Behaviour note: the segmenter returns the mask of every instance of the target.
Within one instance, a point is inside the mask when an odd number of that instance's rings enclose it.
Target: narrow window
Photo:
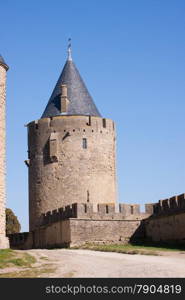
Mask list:
[[[106,128],[106,119],[103,119],[103,128]]]
[[[87,189],[87,202],[89,202],[89,191]]]
[[[85,138],[83,138],[82,143],[83,149],[87,149],[87,139]]]
[[[131,214],[135,213],[134,212],[134,208],[135,207],[131,206]]]
[[[108,205],[106,205],[106,214],[110,213],[109,212]]]
[[[91,126],[91,116],[89,116],[88,121],[88,123],[85,123],[89,126]]]

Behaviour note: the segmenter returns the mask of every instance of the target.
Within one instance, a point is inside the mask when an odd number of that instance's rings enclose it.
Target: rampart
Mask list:
[[[163,242],[173,244],[181,244],[185,245],[185,194],[181,194],[167,199],[161,200],[157,203],[154,204],[154,214],[144,221],[145,227],[145,234],[147,239],[151,241],[158,242]]]
[[[67,247],[84,244],[89,242],[98,243],[124,243],[137,240],[148,240],[156,242],[164,242],[180,244],[185,244],[185,193],[168,199],[161,200],[157,203],[145,204],[145,212],[140,212],[140,206],[137,204],[128,204],[124,203],[116,204],[106,204],[76,203],[42,214],[37,225],[36,229],[28,233],[13,234],[9,236],[11,247],[20,249],[39,248]]]
[[[79,203],[75,203],[70,205],[51,211],[47,212],[46,214],[42,214],[40,218],[40,223],[37,225],[40,226],[45,225],[57,222],[63,220],[71,218],[83,219],[106,220],[135,220],[140,220],[148,217],[152,214],[153,210],[153,204],[145,204],[145,212],[143,213],[140,212],[140,204],[124,204],[126,203],[118,204],[101,204]]]
[[[181,195],[174,196],[170,198],[162,200],[159,200],[159,202],[153,204],[153,212],[154,216],[159,216],[173,214],[184,212],[185,212],[185,194],[179,194]]]

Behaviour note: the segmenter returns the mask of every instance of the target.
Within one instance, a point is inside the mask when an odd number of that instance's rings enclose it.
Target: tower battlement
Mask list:
[[[74,129],[79,129],[79,131],[92,133],[95,132],[104,133],[108,133],[115,132],[115,123],[110,119],[93,116],[68,115],[66,116],[56,116],[48,118],[44,118],[30,122],[28,125],[29,131],[36,133],[47,129],[50,130],[55,130],[61,131],[68,130],[72,130],[72,132],[75,132]],[[74,128],[77,126],[79,128]],[[87,131],[82,131],[85,129]]]

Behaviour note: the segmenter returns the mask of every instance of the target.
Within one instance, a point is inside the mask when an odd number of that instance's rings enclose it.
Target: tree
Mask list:
[[[21,226],[17,218],[11,209],[7,208],[6,209],[6,235],[15,233],[19,233],[21,228]]]

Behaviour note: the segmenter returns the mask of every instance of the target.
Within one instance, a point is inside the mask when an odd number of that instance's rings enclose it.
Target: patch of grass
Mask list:
[[[180,251],[183,249],[167,247],[161,247],[149,245],[131,244],[94,244],[88,243],[79,247],[74,247],[73,249],[78,248],[83,249],[87,249],[91,250],[109,252],[113,252],[129,254],[133,254],[150,255],[160,255],[159,252],[166,251]]]
[[[22,252],[18,252],[14,250],[8,249],[3,249],[1,250],[0,251],[0,269],[1,269],[13,266],[24,267],[29,267],[36,262],[36,259],[32,256],[29,254]]]
[[[79,247],[74,247],[73,249],[78,248],[83,249],[87,249],[96,251],[109,252],[114,252],[119,253],[130,254],[134,255],[135,254],[152,255],[160,255],[156,252],[154,251],[149,251],[146,249],[139,249],[130,245],[115,245],[117,244],[111,245],[102,245],[90,244],[86,244]]]
[[[134,242],[136,243],[131,243],[132,246],[140,247],[140,248],[144,247],[145,248],[152,249],[160,251],[185,251],[185,246],[183,245],[172,244],[168,244],[163,242]]]
[[[0,273],[0,278],[35,278],[46,277],[41,275],[52,273],[55,271],[55,268],[54,268],[49,265],[46,265],[40,268],[32,268],[27,270],[21,271],[12,272],[1,274]]]
[[[43,256],[39,258],[43,260],[48,260],[48,257],[44,256]]]

